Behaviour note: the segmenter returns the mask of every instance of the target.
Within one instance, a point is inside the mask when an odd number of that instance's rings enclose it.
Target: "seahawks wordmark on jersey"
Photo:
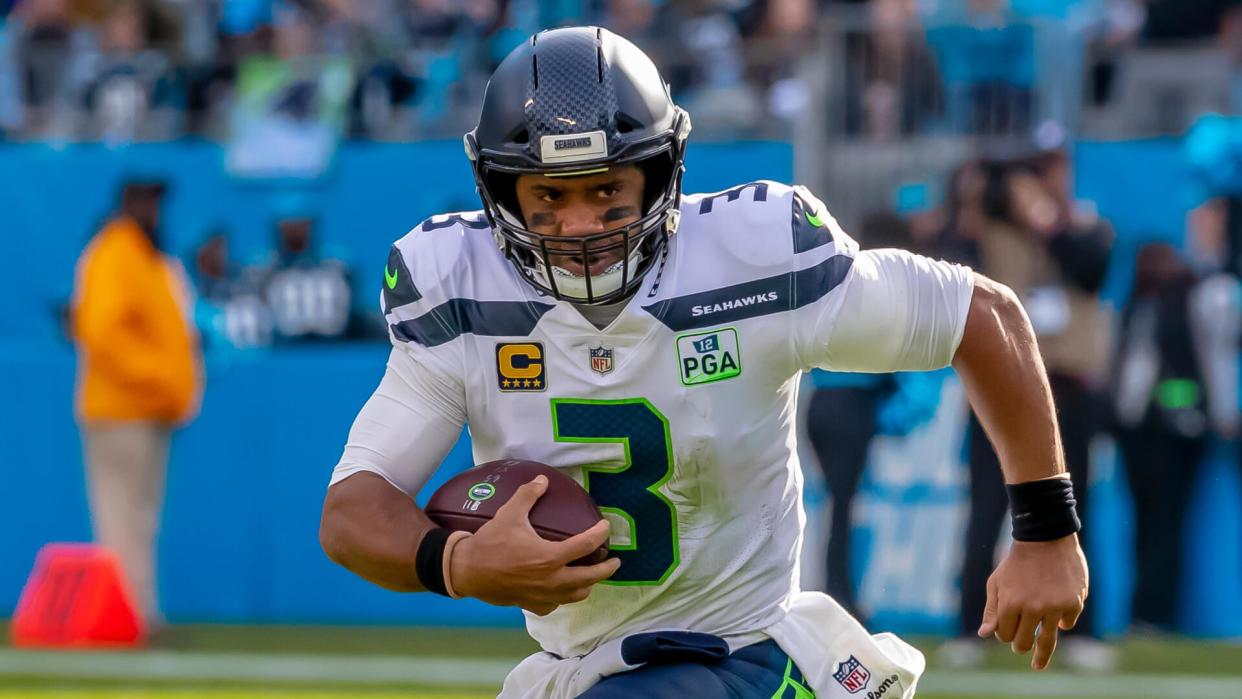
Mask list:
[[[670,240],[656,269],[611,324],[599,331],[573,306],[542,295],[523,281],[497,248],[480,212],[434,217],[397,242],[390,257],[382,301],[394,346],[388,374],[355,423],[333,482],[359,471],[375,471],[411,496],[421,488],[449,450],[462,423],[468,421],[476,463],[503,458],[531,459],[562,468],[586,487],[612,525],[611,548],[622,566],[584,602],[562,606],[545,617],[527,614],[528,630],[544,649],[561,656],[580,655],[611,639],[642,630],[678,628],[713,633],[740,644],[755,639],[781,616],[797,590],[802,527],[801,474],[795,451],[795,407],[799,373],[812,367],[869,371],[933,369],[949,363],[962,334],[973,283],[970,270],[897,251],[861,251],[805,189],[757,181],[715,194],[683,197],[680,229]]]

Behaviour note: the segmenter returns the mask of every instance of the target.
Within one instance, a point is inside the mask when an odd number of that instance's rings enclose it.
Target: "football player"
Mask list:
[[[1048,386],[1030,323],[1012,292],[969,269],[894,250],[861,250],[806,189],[761,180],[711,194],[682,194],[681,177],[690,123],[649,58],[623,38],[592,26],[543,31],[509,54],[488,82],[477,127],[464,137],[483,209],[432,217],[395,243],[388,260],[381,300],[393,346],[385,375],[353,425],[325,503],[320,539],[329,557],[368,580],[393,590],[430,592],[524,608],[529,632],[543,647],[507,677],[502,697],[910,697],[925,663],[919,652],[890,634],[871,635],[825,594],[800,590],[798,572],[803,529],[802,478],[795,448],[795,409],[800,373],[813,368],[861,372],[931,370],[953,364],[1000,455],[1014,512],[1014,544],[989,583],[989,600],[979,633],[1011,644],[1040,670],[1049,662],[1059,630],[1073,626],[1087,595],[1087,573]],[[475,462],[521,457],[561,467],[585,484],[607,518],[589,531],[557,544],[539,538],[525,518],[547,482],[532,480],[474,535],[437,528],[413,500],[469,423]],[[608,539],[614,555],[602,564],[568,566]]]

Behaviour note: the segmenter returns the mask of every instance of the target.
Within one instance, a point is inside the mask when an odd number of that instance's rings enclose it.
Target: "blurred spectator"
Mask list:
[[[1145,18],[1144,6],[1140,0],[1104,0],[1101,13],[1095,22],[1090,25],[1088,40],[1088,59],[1090,63],[1089,97],[1092,106],[1100,106],[1110,101],[1113,96],[1117,67],[1124,51],[1132,47],[1138,38]]]
[[[928,31],[928,41],[937,56],[946,91],[946,105],[951,128],[959,132],[979,134],[1015,134],[1027,132],[1031,128],[1036,71],[1033,27],[1010,11],[1008,0],[966,0],[964,14],[942,18],[947,23],[934,25]]]
[[[58,107],[62,107],[68,99],[66,78],[75,55],[82,50],[86,37],[76,26],[67,0],[24,0],[16,8],[10,19],[14,24],[12,30],[20,61],[19,67],[25,111],[23,123],[27,130],[43,131]]]
[[[1219,43],[1223,47],[1232,75],[1231,98],[1228,112],[1234,114],[1242,114],[1242,3],[1235,3],[1234,7],[1230,8],[1222,19]]]
[[[158,233],[164,186],[160,183],[132,181],[123,187],[119,213],[94,237],[79,260],[73,310],[74,332],[79,348],[77,408],[85,454],[89,500],[95,539],[119,556],[142,616],[152,624],[159,625],[155,553],[172,430],[190,420],[197,412],[202,385],[198,337],[190,323],[189,290],[179,263],[161,251]]]
[[[17,23],[10,21],[6,21],[4,15],[0,12],[0,139],[6,134],[16,131],[22,125],[23,111],[23,104],[19,70],[18,51],[16,37]]]
[[[846,94],[851,103],[847,108],[846,129],[852,133],[861,132],[879,140],[890,140],[902,135],[918,134],[928,129],[943,112],[943,96],[936,62],[927,46],[913,0],[876,0],[868,4],[867,32],[850,31],[846,38]]]
[[[445,40],[453,36],[464,21],[463,15],[452,0],[408,0],[407,9],[404,15],[408,31],[416,41],[429,39],[438,40]]]
[[[1240,311],[1238,284],[1234,278],[1220,273],[1200,279],[1168,244],[1147,244],[1137,256],[1134,291],[1124,310],[1114,392],[1118,438],[1134,500],[1136,563],[1133,621],[1137,626],[1176,632],[1183,568],[1183,527],[1191,494],[1212,433],[1229,439],[1237,436],[1239,425],[1236,366]]]
[[[326,168],[346,125],[348,103],[353,91],[354,73],[346,56],[320,54],[314,15],[291,4],[276,12],[271,53],[250,55],[239,66],[239,87],[233,113],[228,165],[234,173],[250,176],[316,176]]]
[[[149,35],[155,12],[138,0],[124,0],[114,4],[101,25],[100,49],[83,73],[84,90],[83,103],[90,120],[89,132],[107,141],[131,141],[142,135],[144,127],[150,127],[157,87],[170,68],[164,54],[149,47]]]
[[[194,254],[194,279],[198,297],[202,301],[218,304],[226,303],[233,294],[236,273],[229,259],[228,238],[222,233],[213,233],[199,245]]]
[[[276,250],[273,261],[263,272],[263,297],[272,313],[278,338],[287,341],[344,338],[351,329],[352,301],[349,269],[339,260],[322,257],[317,249],[314,234],[315,220],[305,213],[289,212],[276,222]]]
[[[638,44],[647,39],[653,22],[656,16],[657,4],[656,0],[607,0],[602,20],[604,25],[620,35]]]
[[[946,184],[943,227],[935,239],[929,242],[924,252],[930,256],[978,268],[980,264],[979,240],[986,224],[983,202],[987,183],[983,164],[980,160],[971,159],[957,166],[950,175]]]
[[[798,73],[799,61],[810,51],[817,28],[816,4],[811,0],[752,0],[737,19],[743,40],[741,50],[746,66],[744,74],[747,82],[763,93],[767,113],[785,120],[792,120],[804,111],[810,99],[809,90]]]
[[[1187,134],[1182,147],[1192,177],[1193,197],[1207,201],[1193,212],[1191,231],[1199,241],[1191,250],[1225,261],[1222,267],[1235,274],[1242,273],[1242,118],[1209,114],[1201,117]],[[1215,238],[1210,243],[1206,237]]]
[[[1231,11],[1240,6],[1239,0],[1145,0],[1146,20],[1143,27],[1142,34],[1144,42],[1176,41],[1180,40],[1214,38],[1220,32],[1223,22]]]
[[[1086,519],[1090,440],[1103,427],[1099,396],[1107,377],[1109,318],[1098,297],[1106,273],[1113,237],[1111,226],[1094,215],[1091,204],[1072,201],[1071,163],[1066,152],[1054,149],[1028,159],[983,163],[982,220],[977,241],[981,272],[1013,289],[1023,300],[1038,339],[1051,384],[1068,471],[1073,479],[1080,519]],[[980,663],[983,655],[973,630],[984,612],[987,580],[994,566],[994,554],[1006,512],[1004,485],[996,454],[978,420],[972,417],[970,429],[970,508],[961,581],[961,640],[945,646],[942,658],[948,664],[961,667]],[[1107,670],[1115,661],[1113,650],[1089,638],[1095,633],[1092,607],[1088,605],[1064,648],[1067,663],[1084,669]]]
[[[228,238],[222,233],[213,233],[194,250],[194,278],[198,294],[195,318],[207,349],[228,348],[242,349],[269,346],[273,341],[273,327],[272,314],[260,295],[255,274],[240,269],[230,260]]]
[[[1146,19],[1142,28],[1140,46],[1126,53],[1118,66],[1117,101],[1102,128],[1136,135],[1182,133],[1198,116],[1208,112],[1226,112],[1233,101],[1238,78],[1236,17],[1242,0],[1148,0],[1145,4]],[[1227,42],[1235,39],[1233,47]]]
[[[672,88],[674,99],[695,116],[695,125],[725,135],[741,133],[759,126],[764,114],[763,98],[756,88],[745,81],[746,66],[743,53],[743,39],[737,20],[730,12],[733,7],[723,0],[699,0],[685,3],[666,3],[661,7],[653,29],[653,38],[660,47],[655,56]]]

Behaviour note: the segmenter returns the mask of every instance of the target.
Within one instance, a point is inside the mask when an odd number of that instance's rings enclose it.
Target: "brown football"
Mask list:
[[[432,494],[424,510],[435,523],[448,529],[474,532],[494,517],[499,508],[510,499],[517,489],[542,474],[548,478],[548,488],[529,512],[529,521],[539,536],[552,541],[562,541],[590,528],[603,518],[597,506],[588,493],[572,478],[553,467],[533,461],[506,459],[482,464],[454,476]],[[607,542],[593,553],[575,561],[573,565],[586,565],[600,562],[608,558]]]

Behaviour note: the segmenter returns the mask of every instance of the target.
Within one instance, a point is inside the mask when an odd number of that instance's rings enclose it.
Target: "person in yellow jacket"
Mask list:
[[[78,349],[78,377],[76,411],[83,439],[90,509],[96,541],[119,556],[140,613],[152,624],[160,624],[155,582],[155,545],[161,511],[172,430],[196,416],[201,392],[201,359],[199,339],[192,323],[190,290],[179,262],[160,251],[156,234],[164,188],[161,183],[132,181],[122,188],[120,211],[94,236],[78,261],[73,308],[73,330]]]

